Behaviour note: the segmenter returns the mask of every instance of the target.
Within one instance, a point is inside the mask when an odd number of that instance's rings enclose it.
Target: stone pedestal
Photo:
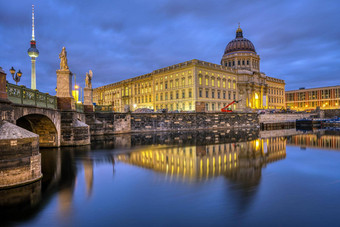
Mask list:
[[[0,66],[0,100],[4,100],[8,101],[8,99],[6,89],[6,74]]]
[[[90,88],[85,87],[84,90],[84,112],[93,112],[93,90]]]
[[[63,110],[75,110],[75,102],[73,97],[72,96],[72,74],[69,69],[61,69],[56,71],[57,75],[57,96],[56,94],[58,101],[58,109]]]

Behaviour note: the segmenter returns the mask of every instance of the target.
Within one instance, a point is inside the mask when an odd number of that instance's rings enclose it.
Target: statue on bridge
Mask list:
[[[60,69],[69,69],[67,62],[67,54],[66,49],[67,48],[63,47],[61,53],[59,55],[60,60],[61,58],[60,63]]]
[[[91,88],[92,90],[92,80],[93,74],[92,70],[89,70],[89,73],[86,73],[85,83],[85,87],[87,88]]]

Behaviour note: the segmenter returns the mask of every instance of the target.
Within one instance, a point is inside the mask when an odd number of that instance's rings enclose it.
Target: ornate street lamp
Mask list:
[[[19,70],[16,74],[15,72],[17,71],[13,68],[13,65],[11,69],[10,68],[10,72],[12,75],[13,79],[16,83],[17,86],[17,84],[20,80],[22,75],[22,71],[21,73],[20,68]]]

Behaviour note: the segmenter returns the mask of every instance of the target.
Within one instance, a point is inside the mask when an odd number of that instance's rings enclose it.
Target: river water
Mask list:
[[[58,148],[58,149],[41,149],[43,180],[23,187],[0,191],[0,225],[31,226],[227,226],[338,226],[340,221],[340,131],[321,130],[316,132],[304,132],[291,130],[261,132],[255,130],[194,132],[145,134],[127,134],[108,138],[104,141],[95,141],[91,146]]]

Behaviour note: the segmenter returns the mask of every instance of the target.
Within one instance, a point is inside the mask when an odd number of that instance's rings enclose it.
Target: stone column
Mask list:
[[[0,66],[0,101],[8,101],[8,98],[6,90],[6,74]]]
[[[72,74],[69,69],[60,69],[56,71],[57,75],[57,91],[58,109],[63,110],[75,110],[75,102],[73,97],[72,96]]]
[[[85,86],[84,91],[84,111],[87,112],[93,112],[93,89],[89,88],[86,88]]]

